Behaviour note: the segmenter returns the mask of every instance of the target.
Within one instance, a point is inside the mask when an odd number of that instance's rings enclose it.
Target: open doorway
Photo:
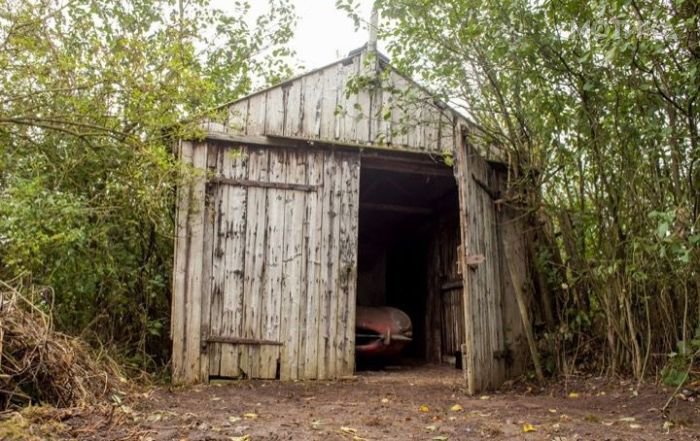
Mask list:
[[[461,299],[461,270],[458,264],[458,248],[460,244],[458,195],[456,182],[451,168],[430,158],[419,159],[397,156],[399,155],[362,157],[360,188],[357,297],[358,313],[357,343],[358,367],[384,365],[412,365],[423,362],[449,362],[453,365],[458,358],[456,353],[463,342],[464,326]],[[410,341],[399,343],[400,352],[381,353],[395,336],[378,345],[378,354],[365,350],[360,350],[360,346],[381,337],[376,330],[364,328],[359,318],[361,313],[366,314],[368,308],[394,307],[407,315],[411,322]],[[384,321],[396,319],[396,312],[392,318],[385,314]]]

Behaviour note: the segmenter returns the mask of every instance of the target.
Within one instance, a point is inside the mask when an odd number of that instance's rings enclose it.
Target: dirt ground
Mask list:
[[[522,384],[507,390],[471,397],[464,395],[461,373],[449,367],[426,366],[361,373],[352,379],[330,382],[234,381],[182,389],[156,388],[111,406],[101,412],[69,411],[51,418],[54,425],[29,425],[26,429],[41,438],[108,440],[182,440],[193,441],[216,440],[238,441],[275,440],[478,440],[700,440],[700,397],[674,401],[667,420],[662,418],[660,410],[673,390],[645,384],[636,392],[633,383],[589,378],[554,384],[542,390]]]

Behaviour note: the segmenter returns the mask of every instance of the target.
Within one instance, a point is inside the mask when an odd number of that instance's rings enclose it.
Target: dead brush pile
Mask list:
[[[71,407],[91,404],[112,394],[123,380],[117,365],[110,358],[98,356],[79,339],[65,335],[54,330],[50,316],[39,308],[31,299],[35,293],[24,295],[19,290],[0,280],[0,411],[38,403],[61,407]]]

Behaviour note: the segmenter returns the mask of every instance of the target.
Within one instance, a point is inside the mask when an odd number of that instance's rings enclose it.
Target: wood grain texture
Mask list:
[[[219,233],[225,238],[224,253],[224,269],[221,335],[236,336],[249,336],[245,333],[240,319],[244,310],[244,283],[248,188],[240,186],[226,186],[222,193],[226,200],[222,225],[223,229]],[[220,176],[224,179],[245,179],[248,175],[248,154],[245,148],[229,147],[222,152],[224,157],[223,168],[220,172]],[[234,345],[222,344],[220,376],[237,376],[239,351]]]
[[[495,204],[490,194],[479,183],[488,183],[489,187],[494,184],[490,165],[479,156],[463,134],[460,147],[456,151],[456,176],[458,181],[460,204],[460,226],[463,246],[461,256],[464,289],[463,296],[465,335],[465,378],[470,395],[482,390],[498,387],[507,377],[506,360],[498,355],[506,351],[503,314],[504,296],[502,258],[503,248],[500,239],[498,216]],[[473,269],[467,266],[468,255],[484,255],[484,261]]]
[[[200,366],[203,274],[205,207],[205,195],[206,179],[204,171],[207,166],[207,144],[182,142],[180,152],[182,161],[200,171],[179,192],[178,225],[176,233],[177,238],[173,303],[173,381],[178,384],[188,384],[200,381],[201,370]]]
[[[173,354],[172,358],[173,368],[173,382],[177,384],[186,383],[188,375],[185,371],[184,360],[185,346],[184,330],[186,325],[185,315],[186,317],[185,305],[188,269],[187,249],[188,245],[188,214],[191,197],[191,186],[186,183],[177,187],[176,227],[174,243],[174,257],[173,294],[171,308],[171,328],[170,333],[173,344]],[[192,143],[187,141],[179,141],[178,146],[178,156],[183,165],[187,166],[192,164]]]
[[[457,120],[467,124],[466,120],[454,111],[435,102],[427,92],[392,68],[384,65],[386,79],[379,85],[369,84],[350,94],[348,86],[357,77],[371,73],[365,64],[366,54],[362,52],[336,63],[300,76],[244,98],[228,105],[228,116],[224,130],[235,135],[268,136],[283,136],[288,138],[348,143],[371,149],[375,147],[405,149],[432,154],[453,153],[454,143],[449,133]]]

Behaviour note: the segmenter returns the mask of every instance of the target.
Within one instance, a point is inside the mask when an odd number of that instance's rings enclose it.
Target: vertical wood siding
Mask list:
[[[468,393],[473,394],[481,390],[497,387],[507,379],[506,342],[503,308],[504,302],[512,302],[512,299],[506,299],[503,284],[508,277],[503,268],[501,236],[499,232],[500,217],[490,191],[498,188],[490,166],[462,136],[462,145],[456,151],[456,175],[459,187],[461,232],[462,236],[462,274],[464,287],[463,298],[465,333],[465,341],[463,353],[463,364]],[[470,268],[466,263],[469,256],[483,255],[484,261]],[[523,348],[512,348],[517,352]]]
[[[365,54],[359,53],[337,63],[290,80],[279,85],[251,95],[229,105],[227,119],[223,125],[211,123],[207,126],[210,130],[227,132],[234,135],[269,136],[354,144],[419,151],[434,154],[451,153],[454,149],[454,128],[457,123],[464,120],[453,111],[438,103],[425,91],[390,67],[386,67],[381,87],[364,87],[351,92],[348,87],[355,78],[368,73],[364,66]]]
[[[202,170],[191,185],[182,187],[178,193],[177,227],[173,307],[173,376],[176,383],[205,382],[209,376],[296,379],[335,378],[352,374],[354,369],[354,329],[356,294],[358,207],[359,201],[359,154],[349,152],[283,149],[182,142],[179,149],[182,161]],[[232,339],[245,344],[206,341],[213,336],[221,340]],[[286,120],[279,127],[289,124],[301,127],[304,122]],[[228,183],[214,182],[217,178],[229,179]],[[297,99],[299,107],[307,105]]]

